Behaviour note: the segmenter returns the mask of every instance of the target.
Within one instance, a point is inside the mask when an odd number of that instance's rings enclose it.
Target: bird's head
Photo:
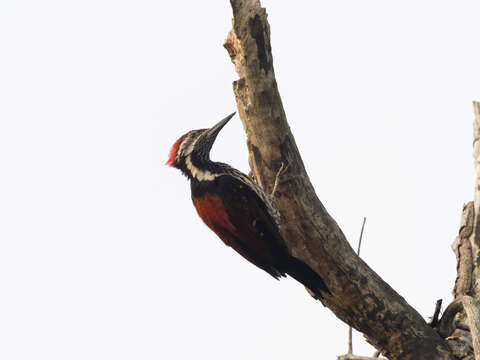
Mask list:
[[[178,139],[171,148],[168,160],[165,164],[179,169],[186,173],[192,172],[191,164],[197,164],[210,161],[209,155],[212,147],[219,132],[235,114],[234,112],[210,128],[189,131]]]

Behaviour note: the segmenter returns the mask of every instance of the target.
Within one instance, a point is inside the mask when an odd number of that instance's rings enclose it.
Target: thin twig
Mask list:
[[[350,325],[348,335],[348,354],[352,354],[353,353],[352,336],[352,328]]]
[[[353,352],[352,337],[352,333],[353,331],[351,326],[349,327],[348,338],[348,354],[352,354]],[[357,253],[358,257],[360,255],[360,251],[363,234],[365,224],[366,220],[366,217],[364,217],[361,229],[358,245]]]
[[[357,252],[358,257],[360,255],[360,251],[362,239],[364,228],[366,220],[366,216],[365,218],[364,216],[363,221],[360,235],[359,240]]]

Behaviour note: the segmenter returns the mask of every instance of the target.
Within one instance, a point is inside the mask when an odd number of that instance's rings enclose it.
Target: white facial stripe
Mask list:
[[[206,170],[202,170],[194,166],[191,160],[191,156],[189,154],[186,158],[185,163],[188,169],[192,175],[192,177],[196,178],[199,181],[211,181],[215,179],[215,178],[220,175],[215,175],[210,172],[210,171]]]
[[[181,155],[184,154],[183,149],[184,149],[186,145],[189,141],[191,137],[191,134],[189,134],[181,143],[177,151],[176,156],[176,160],[178,161]],[[190,150],[190,151],[193,150],[193,146]]]
[[[192,152],[197,141],[198,141],[199,137],[198,137],[192,141],[191,142],[187,149],[185,153],[186,154],[190,155]]]
[[[206,170],[202,170],[194,166],[191,159],[191,153],[193,152],[196,142],[199,140],[200,136],[199,136],[190,143],[185,152],[185,154],[187,154],[185,161],[187,168],[190,172],[194,178],[195,178],[199,181],[211,181],[215,179],[218,175],[213,175],[210,171]]]
[[[199,181],[210,181],[215,179],[219,175],[213,175],[210,171],[206,170],[202,170],[194,166],[192,162],[191,155],[194,149],[196,142],[199,140],[200,136],[198,136],[192,140],[196,133],[188,134],[177,150],[176,159],[178,162],[181,157],[185,157],[185,164],[193,178],[197,179]]]

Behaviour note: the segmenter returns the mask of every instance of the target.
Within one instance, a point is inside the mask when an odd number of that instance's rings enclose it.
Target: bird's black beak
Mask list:
[[[233,112],[233,113],[229,115],[223,119],[207,131],[207,132],[206,136],[213,142],[220,131],[236,113],[237,112]]]
[[[195,144],[194,150],[197,154],[198,157],[205,160],[209,160],[209,154],[219,132],[236,113],[234,112],[223,119],[211,128],[206,130],[202,133],[201,137]]]

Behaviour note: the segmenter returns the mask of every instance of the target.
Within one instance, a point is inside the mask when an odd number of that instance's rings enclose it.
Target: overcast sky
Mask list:
[[[5,360],[124,359],[333,359],[347,350],[347,326],[307,294],[301,285],[290,279],[276,281],[225,246],[198,218],[191,203],[189,183],[178,171],[164,166],[171,144],[189,129],[208,127],[236,109],[231,84],[237,77],[222,44],[231,26],[231,9],[228,0],[192,1],[115,0],[53,1],[1,0],[0,13],[0,358]],[[480,100],[479,1],[455,1],[332,1],[302,2],[263,0],[269,14],[275,70],[288,120],[319,198],[341,227],[352,245],[356,246],[363,216],[367,218],[361,257],[425,318],[432,315],[437,298],[449,303],[455,277],[455,258],[450,246],[457,233],[462,205],[473,198],[472,138],[472,100]],[[235,117],[220,134],[211,156],[248,172],[246,142],[239,118]],[[372,355],[373,351],[357,333],[354,344],[356,354]]]

